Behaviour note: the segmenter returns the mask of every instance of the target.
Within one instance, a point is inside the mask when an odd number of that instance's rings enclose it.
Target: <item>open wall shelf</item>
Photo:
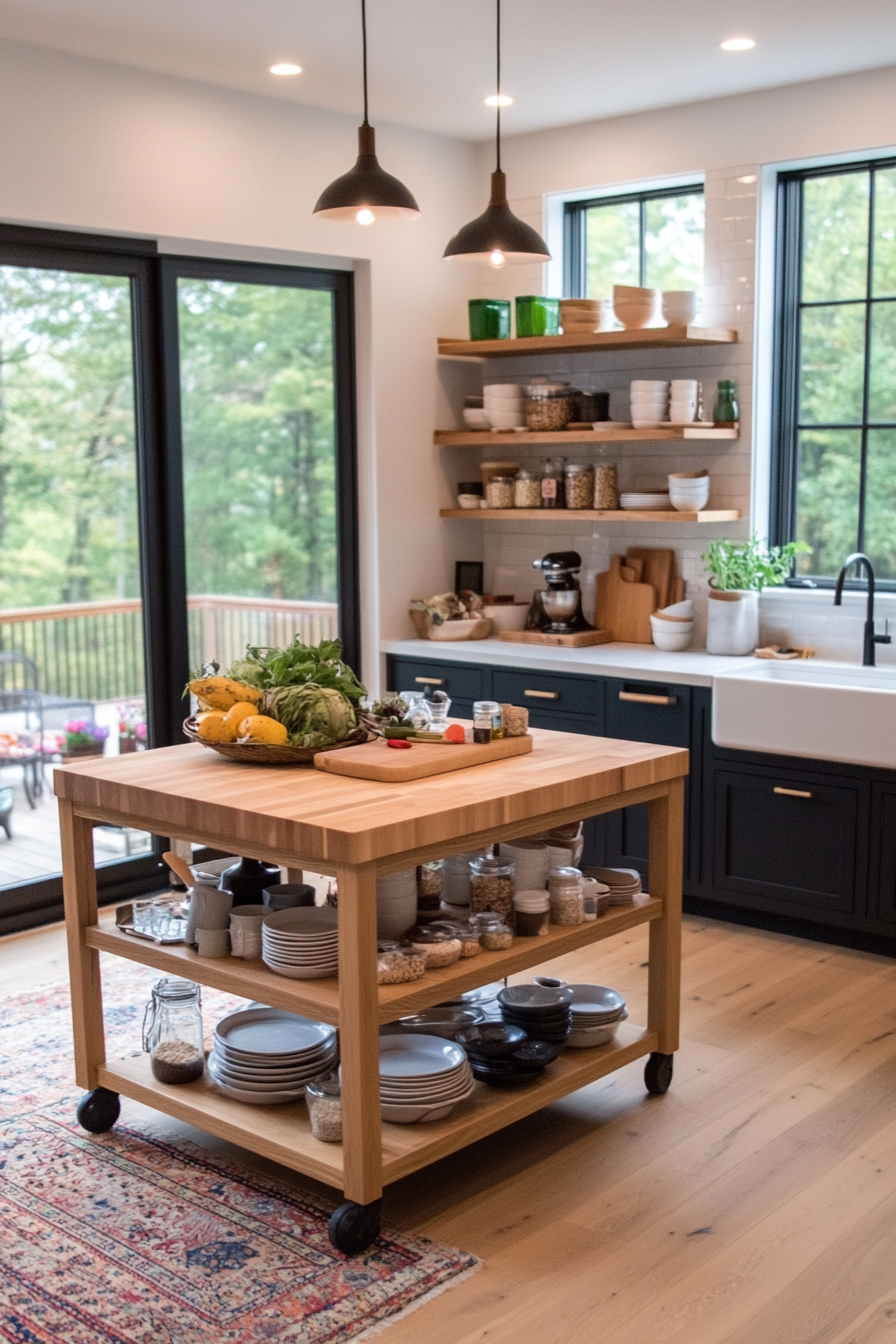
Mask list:
[[[670,326],[663,328],[610,331],[586,335],[567,335],[474,341],[438,337],[438,353],[440,357],[474,359],[598,351],[621,351],[679,348],[736,343],[738,333],[732,328],[689,326]]]
[[[697,512],[682,512],[675,510],[615,510],[523,509],[468,509],[440,509],[440,517],[477,522],[494,520],[531,522],[543,525],[554,522],[596,521],[611,522],[646,522],[666,524],[685,523],[717,523],[735,521],[741,518],[741,511],[733,509],[704,510]]]
[[[481,447],[512,446],[523,448],[528,444],[570,444],[598,446],[604,443],[675,441],[731,441],[739,438],[739,429],[697,425],[687,426],[664,426],[652,429],[637,429],[620,424],[615,428],[597,431],[591,430],[530,431],[524,432],[460,431],[436,431],[434,437],[435,445],[462,447]]]

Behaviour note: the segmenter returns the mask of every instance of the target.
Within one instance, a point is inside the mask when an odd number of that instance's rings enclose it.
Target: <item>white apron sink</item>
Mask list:
[[[712,739],[717,745],[729,748],[836,761],[889,769],[896,769],[896,670],[827,663],[817,665],[802,660],[790,662],[766,662],[747,669],[720,674],[713,679]]]

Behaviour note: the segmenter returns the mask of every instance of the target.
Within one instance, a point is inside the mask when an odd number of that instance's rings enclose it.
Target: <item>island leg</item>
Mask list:
[[[649,803],[649,889],[652,896],[663,899],[663,915],[649,924],[648,1027],[658,1035],[657,1051],[652,1054],[645,1075],[650,1092],[665,1092],[672,1077],[671,1058],[679,1045],[683,829],[684,817],[684,779],[676,778],[669,782],[668,793]]]

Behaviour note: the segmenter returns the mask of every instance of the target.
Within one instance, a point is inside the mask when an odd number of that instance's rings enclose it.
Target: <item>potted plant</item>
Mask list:
[[[798,552],[810,552],[811,548],[802,542],[793,542],[777,547],[766,547],[755,534],[747,541],[713,540],[701,557],[710,576],[707,633],[707,651],[714,654],[735,656],[752,653],[759,642],[758,598],[763,587],[781,585],[790,574],[794,557]]]
[[[146,728],[143,703],[139,702],[120,704],[118,708],[119,718],[118,726],[119,742],[119,754],[125,754],[144,750],[146,746]]]
[[[72,720],[64,725],[64,738],[61,745],[60,754],[63,762],[88,756],[103,756],[105,742],[109,735],[108,728],[83,720]]]

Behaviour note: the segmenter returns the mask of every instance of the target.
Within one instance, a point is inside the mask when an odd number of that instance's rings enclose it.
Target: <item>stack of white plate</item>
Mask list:
[[[625,1001],[621,994],[609,987],[589,984],[572,984],[567,987],[573,991],[573,1000],[571,1006],[572,1028],[566,1042],[567,1046],[574,1048],[590,1048],[608,1043],[615,1036],[619,1023],[627,1016]]]
[[[475,1084],[466,1053],[459,1045],[437,1036],[410,1034],[396,1034],[380,1036],[380,1087],[382,1120],[396,1123],[414,1123],[444,1119],[457,1104],[472,1094]]]
[[[275,973],[294,979],[322,978],[335,975],[338,969],[337,911],[329,907],[298,907],[275,912],[264,919],[262,926],[262,961]]]
[[[215,1083],[225,1095],[249,1104],[266,1105],[293,1102],[301,1096],[307,1081],[333,1068],[337,1054],[336,1030],[333,1026],[270,1007],[259,1007],[240,1011],[223,1019],[216,1027],[214,1046],[208,1061],[208,1070]]]
[[[610,906],[626,905],[631,903],[636,895],[642,891],[640,876],[636,869],[594,867],[584,870],[586,874],[609,887],[610,893]]]
[[[668,492],[625,492],[620,494],[620,505],[623,510],[670,510],[670,497]]]

